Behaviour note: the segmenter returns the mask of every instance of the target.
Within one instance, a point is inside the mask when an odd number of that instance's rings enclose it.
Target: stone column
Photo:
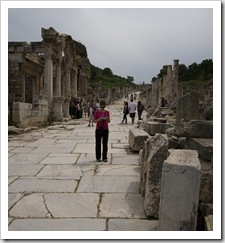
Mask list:
[[[48,103],[50,120],[51,118],[52,111],[53,105],[53,65],[51,57],[51,52],[48,48],[45,54],[45,67],[44,78],[45,82],[44,89],[44,95],[46,99],[47,97]]]
[[[76,70],[72,70],[71,75],[71,96],[73,97],[77,97],[77,72]]]
[[[71,118],[69,112],[69,108],[70,98],[69,97],[64,99],[63,108],[64,118]]]
[[[58,62],[56,68],[56,78],[55,87],[55,91],[54,96],[60,97],[61,95],[61,60],[58,60]]]
[[[160,102],[159,91],[159,87],[160,79],[157,79],[155,82],[155,88],[156,102],[156,107],[160,106]]]
[[[173,91],[172,89],[173,97],[172,103],[171,105],[176,107],[178,98],[178,94],[177,87],[178,83],[179,67],[179,60],[174,60],[173,63],[173,74],[172,78],[173,82]]]
[[[172,81],[173,80],[172,76],[173,74],[172,69],[172,65],[168,65],[167,69],[167,73],[165,83],[165,87],[164,98],[167,100],[169,107],[173,99],[172,86],[173,86]]]
[[[170,150],[170,155],[164,163],[163,165],[162,174],[161,190],[159,212],[159,231],[196,231],[197,219],[198,207],[201,176],[201,166],[198,157],[197,151],[193,150],[181,150],[177,149],[175,150]]]
[[[66,97],[70,97],[71,95],[71,89],[70,91],[71,87],[71,75],[70,71],[71,71],[70,67],[66,67],[66,84],[65,95]]]

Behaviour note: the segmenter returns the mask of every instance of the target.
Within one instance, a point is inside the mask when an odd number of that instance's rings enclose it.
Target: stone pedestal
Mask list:
[[[64,99],[64,97],[60,97],[54,96],[53,99],[54,103],[53,112],[53,121],[58,121],[62,120],[63,116],[63,110],[62,106]]]
[[[196,229],[200,187],[201,167],[198,157],[197,151],[193,150],[181,150],[178,149],[174,150],[170,150],[170,155],[164,163],[163,165],[162,174],[161,191],[159,213],[159,230],[164,231],[195,231]]]
[[[64,118],[71,118],[69,112],[69,108],[70,98],[65,98],[63,106]]]

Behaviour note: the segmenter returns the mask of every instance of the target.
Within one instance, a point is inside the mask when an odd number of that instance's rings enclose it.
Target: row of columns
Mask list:
[[[78,96],[78,80],[80,83],[80,91],[81,95],[87,95],[87,87],[88,77],[83,74],[79,76],[79,81],[78,78],[78,69],[72,66],[72,64],[68,64],[65,69],[65,76],[66,77],[62,78],[61,64],[62,62],[61,57],[56,57],[53,55],[50,47],[48,47],[45,53],[45,64],[44,83],[45,81],[44,90],[44,98],[48,99],[49,109],[49,119],[58,120],[61,118],[70,118],[69,111],[69,107],[70,97]],[[56,70],[55,76],[55,80],[53,82],[53,59],[57,59],[56,64],[55,70]]]

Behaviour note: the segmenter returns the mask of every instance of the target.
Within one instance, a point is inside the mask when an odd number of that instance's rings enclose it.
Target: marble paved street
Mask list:
[[[88,127],[88,119],[84,118],[77,120],[73,120],[17,135],[9,135],[8,150],[8,201],[9,231],[157,231],[158,221],[147,219],[143,211],[142,200],[140,193],[140,177],[139,154],[131,151],[128,142],[128,132],[131,127],[136,126],[131,124],[131,120],[128,116],[128,125],[120,124],[122,117],[123,101],[121,100],[106,107],[110,112],[111,116],[108,157],[108,163],[96,162],[95,155],[95,127]]]

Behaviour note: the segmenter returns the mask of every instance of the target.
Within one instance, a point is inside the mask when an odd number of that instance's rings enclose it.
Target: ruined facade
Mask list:
[[[43,125],[53,121],[59,121],[65,118],[70,118],[69,113],[69,103],[71,97],[85,98],[87,95],[88,84],[90,77],[90,63],[87,54],[86,46],[72,39],[70,35],[59,33],[51,27],[47,29],[42,28],[41,32],[43,41],[39,42],[9,42],[8,45],[8,103],[12,121],[19,127],[24,127],[30,125]]]
[[[167,100],[168,104],[171,108],[177,105],[177,100],[183,95],[179,92],[178,88],[178,84],[179,64],[179,60],[174,60],[173,63],[173,68],[172,65],[168,65],[167,70],[167,74],[163,76],[163,78],[162,79],[158,78],[152,81],[152,106],[155,108],[160,105],[161,96],[162,96]]]

